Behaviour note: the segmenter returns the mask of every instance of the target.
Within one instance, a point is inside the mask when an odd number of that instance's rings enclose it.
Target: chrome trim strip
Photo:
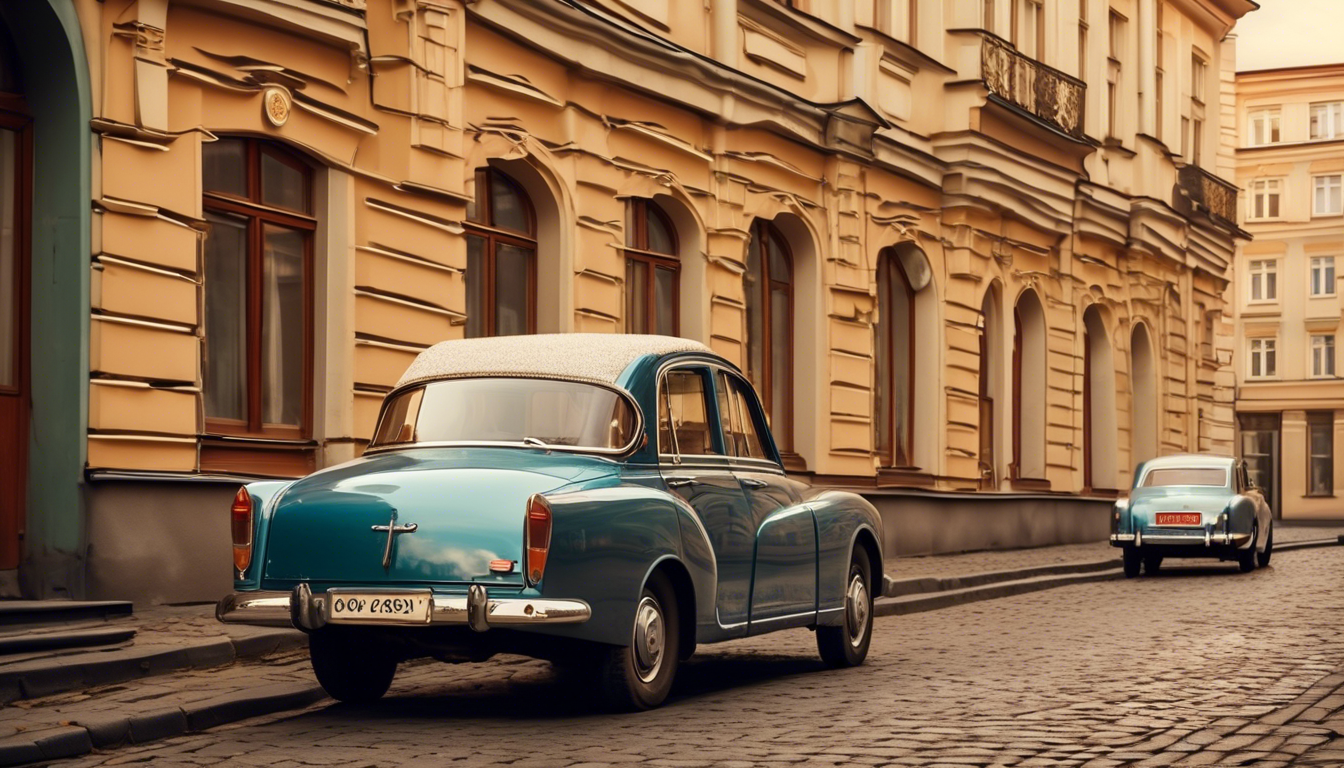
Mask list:
[[[795,619],[806,616],[816,617],[818,611],[807,611],[803,612],[787,615],[762,619],[753,619],[749,622],[753,625],[786,620]]]
[[[1112,543],[1123,542],[1132,542],[1136,539],[1136,534],[1110,534],[1110,540]]]
[[[429,618],[429,625],[468,625],[479,632],[498,626],[529,626],[533,625],[583,623],[591,618],[592,608],[582,600],[562,599],[489,598],[483,585],[475,584],[466,595],[434,595]],[[221,622],[261,626],[294,627],[311,631],[325,626],[331,620],[327,594],[313,594],[307,583],[300,583],[292,593],[274,591],[238,592],[227,595],[216,605],[216,617]],[[423,594],[426,590],[374,588],[365,589],[347,588],[342,590],[332,590],[331,595],[343,592],[365,594]],[[390,625],[386,622],[361,620],[342,624]],[[415,626],[399,622],[395,625]]]
[[[1211,547],[1212,545],[1242,547],[1250,540],[1250,534],[1232,534],[1220,533],[1215,535],[1207,534],[1203,536],[1180,536],[1151,534],[1145,538],[1146,543],[1154,545],[1201,546]]]
[[[231,593],[220,600],[216,607],[216,619],[222,622],[253,625],[258,626],[292,627],[290,612],[290,593],[267,591],[253,592]]]

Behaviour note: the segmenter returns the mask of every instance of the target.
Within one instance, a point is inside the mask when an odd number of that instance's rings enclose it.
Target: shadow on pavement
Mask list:
[[[318,717],[352,718],[375,721],[481,719],[546,720],[609,714],[597,698],[592,681],[538,662],[502,668],[498,679],[484,679],[473,674],[470,680],[455,679],[454,665],[438,664],[419,666],[421,680],[413,687],[395,688],[377,704],[361,706],[339,703],[313,714]],[[683,662],[665,708],[682,702],[795,675],[829,671],[816,656],[715,653]],[[424,671],[433,670],[433,676],[426,681]]]

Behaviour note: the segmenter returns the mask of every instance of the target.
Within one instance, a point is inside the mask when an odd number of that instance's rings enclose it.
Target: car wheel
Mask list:
[[[1256,561],[1257,555],[1256,548],[1256,544],[1258,540],[1258,525],[1253,528],[1252,535],[1252,539],[1246,550],[1238,552],[1237,558],[1240,572],[1245,573],[1253,571],[1256,566]]]
[[[1133,578],[1139,576],[1142,563],[1142,556],[1136,548],[1132,547],[1126,547],[1123,551],[1123,557],[1124,573],[1127,578]]]
[[[1143,560],[1144,572],[1150,576],[1157,574],[1163,561],[1163,557],[1158,555],[1146,555]]]
[[[846,586],[842,626],[818,626],[816,633],[818,650],[823,660],[833,668],[860,666],[865,660],[871,641],[873,612],[871,570],[866,551],[856,548],[852,559]]]
[[[1257,563],[1259,567],[1265,567],[1269,565],[1271,559],[1273,548],[1273,529],[1271,524],[1268,533],[1264,551],[1257,554]]]
[[[394,677],[398,662],[395,656],[355,632],[345,632],[335,627],[309,633],[310,660],[318,681],[330,696],[340,701],[354,704],[369,703],[381,698],[387,691]]]
[[[599,660],[599,684],[604,701],[610,708],[620,711],[646,710],[660,705],[669,694],[679,665],[679,613],[675,594],[668,579],[661,573],[654,573],[645,586],[636,607],[630,645],[611,647],[600,653]]]

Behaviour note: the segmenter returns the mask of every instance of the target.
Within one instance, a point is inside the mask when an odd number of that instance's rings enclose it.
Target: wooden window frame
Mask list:
[[[1336,280],[1332,277],[1327,280],[1327,273],[1334,273],[1337,278],[1336,265],[1337,261],[1335,256],[1321,256],[1309,258],[1308,281],[1308,295],[1312,298],[1325,298],[1337,296]],[[1315,289],[1319,286],[1322,290],[1318,293]],[[1317,278],[1317,272],[1321,274],[1318,282]]]
[[[247,419],[241,420],[204,417],[204,435],[291,440],[305,440],[311,437],[313,417],[314,354],[314,250],[317,222],[312,214],[262,204],[261,157],[269,157],[303,173],[305,198],[311,211],[313,204],[313,169],[292,151],[281,145],[253,139],[229,139],[242,141],[246,149],[245,173],[247,197],[205,190],[203,204],[205,211],[247,218],[246,291]],[[263,398],[262,363],[262,295],[264,291],[265,227],[266,223],[302,231],[305,235],[303,260],[305,276],[303,308],[304,328],[304,358],[302,388],[301,423],[297,426],[263,424],[262,419]],[[209,330],[205,328],[204,343],[209,344]]]
[[[1324,493],[1316,493],[1312,492],[1313,484],[1313,473],[1314,461],[1317,457],[1312,451],[1315,429],[1324,428],[1329,436],[1333,437],[1334,425],[1334,413],[1330,411],[1313,411],[1306,414],[1307,419],[1306,430],[1306,498],[1332,498],[1335,494],[1335,481],[1333,469],[1334,457],[1333,439],[1330,443],[1330,451],[1328,455],[1329,460],[1326,464],[1326,481],[1329,489]]]
[[[632,244],[623,249],[627,262],[639,262],[646,265],[647,273],[644,287],[646,314],[644,320],[649,333],[655,333],[657,325],[656,270],[661,268],[672,271],[674,275],[672,295],[672,336],[680,336],[680,297],[681,265],[678,256],[680,249],[679,235],[671,219],[653,200],[646,198],[632,198],[627,201],[627,225],[630,229]],[[648,220],[650,216],[658,218],[672,237],[672,253],[666,254],[650,250],[648,239]],[[636,333],[631,327],[631,308],[626,307],[625,333]]]
[[[758,238],[761,275],[759,290],[760,310],[763,321],[761,325],[763,338],[759,340],[747,339],[747,345],[756,342],[763,344],[760,400],[766,415],[772,414],[777,383],[773,381],[774,359],[777,349],[790,350],[794,348],[794,329],[796,317],[796,271],[792,251],[785,236],[770,220],[758,219],[751,226],[750,237]],[[796,454],[794,442],[794,424],[795,420],[793,391],[794,359],[789,354],[786,381],[780,386],[784,390],[785,406],[789,414],[789,422],[782,430],[779,425],[770,424],[771,434],[780,452],[784,465],[790,469],[802,466],[801,458]],[[782,340],[774,339],[772,325],[773,312],[771,295],[775,287],[785,287],[789,298],[789,315],[787,321],[787,338]],[[769,246],[772,240],[782,244],[782,256],[789,269],[789,281],[778,281],[771,275]],[[749,365],[750,357],[749,350],[746,357]]]
[[[14,385],[3,387],[4,394],[18,398],[17,417],[13,425],[19,438],[15,463],[7,468],[8,475],[18,481],[11,489],[0,486],[0,493],[9,497],[0,496],[0,570],[17,567],[21,560],[23,539],[26,534],[26,483],[28,464],[29,415],[32,395],[30,330],[31,326],[31,239],[33,168],[33,123],[25,98],[20,94],[0,93],[0,128],[14,131],[16,155],[14,229],[15,283],[14,306],[7,309],[13,312]]]
[[[537,220],[533,203],[525,188],[515,179],[503,171],[488,165],[476,169],[476,218],[464,220],[464,234],[481,238],[484,242],[482,255],[484,263],[482,276],[484,291],[480,302],[484,314],[481,337],[497,336],[496,300],[497,296],[496,265],[496,247],[501,244],[529,250],[532,256],[528,261],[526,297],[527,295],[526,334],[537,333],[537,263],[538,255]],[[494,221],[493,198],[493,185],[501,180],[513,187],[522,202],[528,228],[527,233],[497,227]]]
[[[880,254],[878,287],[880,308],[888,303],[887,298],[893,287],[891,281],[891,269],[898,270],[907,300],[908,314],[906,326],[909,355],[907,370],[906,434],[903,441],[897,440],[894,425],[895,409],[894,398],[889,396],[884,402],[883,413],[879,414],[889,430],[891,444],[876,446],[878,454],[886,467],[908,470],[918,470],[914,461],[914,425],[915,403],[916,317],[915,304],[917,292],[913,288],[911,282],[894,250],[889,249]],[[882,363],[885,367],[885,378],[894,384],[896,380],[895,354],[891,343],[896,339],[892,333],[888,338],[888,348],[882,351]],[[908,447],[909,455],[901,452],[902,444]]]

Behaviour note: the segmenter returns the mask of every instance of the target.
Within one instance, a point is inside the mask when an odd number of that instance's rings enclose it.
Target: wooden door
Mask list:
[[[0,570],[12,570],[18,567],[25,516],[26,452],[28,437],[29,390],[29,260],[28,229],[31,180],[30,169],[31,147],[28,117],[21,112],[22,102],[15,97],[0,94]]]

